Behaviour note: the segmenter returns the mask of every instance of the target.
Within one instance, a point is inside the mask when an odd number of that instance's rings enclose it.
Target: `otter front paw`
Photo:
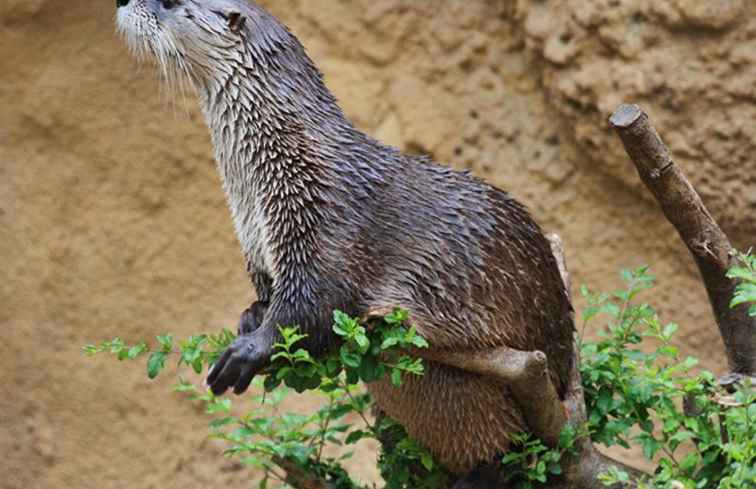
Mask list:
[[[240,394],[246,391],[255,375],[265,368],[269,363],[273,348],[273,342],[272,335],[268,334],[263,330],[258,329],[255,333],[238,337],[226,350],[212,367],[206,381],[214,395],[223,395],[227,389],[233,386],[235,394]]]
[[[243,335],[247,335],[257,330],[262,323],[263,318],[268,306],[268,303],[259,301],[255,302],[241,314],[237,330],[237,335],[241,336]]]

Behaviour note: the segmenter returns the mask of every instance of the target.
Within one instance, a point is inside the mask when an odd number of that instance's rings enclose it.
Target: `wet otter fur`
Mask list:
[[[266,10],[245,0],[118,0],[117,25],[135,52],[155,57],[168,77],[183,76],[196,89],[212,137],[218,169],[258,301],[242,314],[239,337],[214,366],[207,380],[216,395],[231,387],[238,393],[245,391],[254,375],[267,365],[279,325],[298,325],[309,334],[307,348],[317,353],[332,343],[331,319],[334,308],[362,317],[384,314],[399,306],[409,311],[410,319],[436,352],[475,352],[503,345],[522,350],[542,350],[548,355],[550,376],[562,396],[573,360],[571,307],[547,239],[524,207],[506,193],[468,174],[434,164],[429,159],[402,153],[363,134],[348,121],[299,41]],[[486,377],[427,361],[425,376],[408,379],[399,390],[382,381],[368,387],[379,407],[405,426],[409,434],[429,449],[438,460],[455,473],[466,473],[509,449],[508,434],[528,429],[506,386]]]

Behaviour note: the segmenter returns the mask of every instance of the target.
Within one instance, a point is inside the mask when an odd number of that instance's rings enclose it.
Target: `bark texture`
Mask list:
[[[667,147],[651,124],[647,115],[638,105],[623,104],[611,116],[610,123],[617,132],[642,181],[656,199],[669,222],[674,225],[681,239],[690,251],[698,267],[709,298],[720,333],[724,342],[730,369],[733,373],[752,376],[756,373],[756,318],[748,316],[748,306],[728,307],[737,283],[726,277],[727,269],[732,266],[735,252],[734,248],[680,168],[675,164]]]

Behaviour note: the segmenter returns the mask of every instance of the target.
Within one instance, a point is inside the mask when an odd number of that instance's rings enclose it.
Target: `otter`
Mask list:
[[[376,317],[401,307],[437,356],[449,352],[479,352],[501,346],[547,353],[550,378],[563,396],[573,362],[571,306],[547,238],[523,205],[507,193],[467,173],[441,166],[422,156],[403,154],[356,129],[343,113],[318,70],[297,38],[267,10],[247,0],[117,0],[117,26],[137,55],[153,56],[168,76],[183,76],[196,90],[214,145],[216,164],[257,299],[241,316],[238,337],[213,366],[206,381],[217,396],[231,388],[239,395],[268,364],[279,325],[298,325],[307,335],[305,348],[316,354],[333,345],[332,312],[337,309],[362,318]],[[383,380],[367,386],[379,408],[405,426],[409,435],[429,449],[439,462],[456,474],[466,474],[508,450],[511,434],[528,430],[522,414],[507,387],[494,379],[429,361],[424,376],[407,378],[400,389]]]

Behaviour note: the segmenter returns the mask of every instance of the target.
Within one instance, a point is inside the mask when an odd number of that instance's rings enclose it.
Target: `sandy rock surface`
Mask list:
[[[232,326],[252,296],[213,163],[209,139],[193,98],[168,95],[149,66],[139,67],[113,33],[114,2],[31,0],[3,0],[0,9],[0,238],[3,279],[0,283],[0,371],[0,487],[9,489],[247,487],[254,474],[217,456],[221,447],[205,439],[207,417],[170,390],[170,379],[149,383],[140,368],[81,357],[80,345],[120,335],[131,342],[169,331],[180,336]],[[702,2],[681,0],[415,1],[268,0],[264,2],[300,36],[349,115],[364,130],[407,151],[428,153],[441,162],[467,169],[515,194],[528,205],[546,228],[563,236],[574,283],[605,290],[618,286],[617,269],[650,263],[662,282],[651,298],[666,319],[680,322],[683,353],[701,356],[705,366],[721,372],[723,355],[703,290],[684,248],[645,193],[605,120],[620,101],[642,102],[680,163],[724,227],[742,247],[756,243],[756,19],[753,0]],[[355,457],[353,467],[366,481],[375,477],[369,448]],[[316,403],[308,398],[297,403],[304,410]]]

